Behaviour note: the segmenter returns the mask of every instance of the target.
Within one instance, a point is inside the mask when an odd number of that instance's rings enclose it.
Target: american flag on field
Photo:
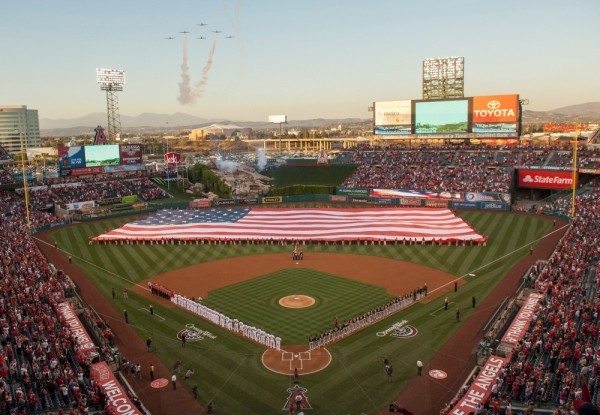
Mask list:
[[[130,223],[94,238],[101,241],[116,240],[281,240],[348,241],[352,240],[371,241],[399,241],[411,239],[419,241],[469,241],[480,242],[486,239],[448,209],[440,208],[248,208],[230,208],[226,209],[192,210],[164,210],[158,211],[145,218]]]

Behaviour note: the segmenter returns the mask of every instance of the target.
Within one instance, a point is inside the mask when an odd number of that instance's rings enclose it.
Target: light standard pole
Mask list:
[[[21,157],[22,169],[23,182],[24,196],[25,207],[26,213],[26,223],[28,231],[30,231],[30,225],[29,202],[28,184],[27,177],[27,171],[25,163],[25,151],[23,133],[21,130],[15,130],[15,132],[19,134],[20,140]]]
[[[165,163],[167,174],[167,185],[169,191],[170,189],[170,185],[169,168],[168,157],[166,157]],[[166,142],[166,154],[170,153],[169,152],[169,139],[166,137],[165,136]]]
[[[572,190],[571,201],[571,210],[570,214],[571,220],[575,215],[576,202],[577,182],[578,175],[577,174],[577,157],[579,134],[580,134],[579,127],[579,122],[578,120],[573,143],[572,174],[572,187],[571,192]]]

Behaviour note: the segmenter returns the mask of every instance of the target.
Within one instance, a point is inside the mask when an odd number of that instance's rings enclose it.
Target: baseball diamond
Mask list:
[[[478,230],[493,237],[487,246],[360,245],[314,244],[303,247],[307,254],[300,267],[289,259],[290,245],[236,244],[236,245],[89,245],[84,241],[101,230],[117,226],[127,219],[111,219],[111,221],[72,226],[52,234],[64,252],[53,247],[53,242],[39,244],[51,261],[64,269],[80,287],[83,298],[93,304],[108,319],[116,335],[116,343],[125,356],[134,356],[146,366],[152,361],[168,373],[173,359],[180,359],[184,368],[194,367],[199,385],[201,404],[220,400],[219,408],[228,408],[227,413],[243,410],[242,402],[252,402],[253,413],[279,413],[268,408],[279,402],[297,368],[300,386],[309,388],[312,407],[320,413],[374,412],[400,396],[401,391],[412,391],[412,369],[417,358],[424,360],[426,369],[439,369],[449,373],[443,384],[420,385],[421,400],[403,392],[400,398],[418,413],[436,413],[449,398],[449,390],[457,390],[472,368],[468,358],[480,337],[481,319],[487,318],[500,300],[493,294],[505,283],[513,286],[523,271],[522,264],[502,279],[518,261],[531,263],[534,259],[524,247],[528,240],[537,240],[541,246],[551,239],[542,237],[552,225],[541,217],[474,212],[460,214]],[[208,304],[218,303],[220,290],[241,291],[229,300],[227,305],[233,318],[252,295],[251,288],[262,280],[277,279],[281,272],[306,272],[306,280],[317,279],[352,285],[367,284],[360,290],[364,294],[379,286],[384,290],[359,306],[353,297],[338,314],[325,313],[323,331],[333,326],[338,317],[340,323],[377,308],[393,297],[426,292],[418,301],[319,350],[326,352],[315,369],[309,365],[320,360],[314,350],[307,354],[307,337],[315,333],[303,330],[303,318],[291,318],[275,323],[304,334],[288,344],[283,337],[282,351],[272,360],[270,351],[175,307],[174,304],[148,290],[149,281]],[[286,313],[305,313],[318,309],[328,299],[310,291],[310,283],[274,292],[269,303]],[[444,323],[445,320],[455,322],[453,313],[444,315],[438,311],[445,295],[451,296],[454,303],[471,302],[472,292],[477,291],[480,301],[475,312],[465,308],[461,325]],[[437,351],[453,333],[462,333],[470,322],[479,320],[479,326],[463,333],[460,347],[454,346],[445,356],[454,356],[433,368]],[[258,327],[276,315],[251,306],[239,316]],[[212,334],[182,347],[176,334],[190,324],[200,331]],[[313,306],[295,309],[280,307],[281,297],[306,295],[315,299]],[[377,336],[402,320],[419,331],[412,337]],[[151,407],[160,408],[170,397],[144,395],[144,382],[132,379],[131,382]],[[388,355],[395,368],[393,384],[380,377],[380,355]],[[110,288],[129,287],[128,299],[118,297],[111,301]],[[151,334],[156,351],[146,356],[144,339]],[[130,304],[129,324],[124,324],[118,310]],[[349,407],[342,407],[324,397],[337,394]],[[167,319],[163,324],[155,316],[149,316],[148,303],[154,304],[154,313]],[[512,235],[513,243],[501,243],[503,233]],[[183,378],[177,393],[191,387]],[[240,398],[238,385],[252,394]],[[72,254],[73,264],[67,262],[65,252]],[[515,229],[528,237],[515,237]],[[269,360],[280,361],[272,368]],[[368,398],[359,391],[368,389]],[[454,260],[447,262],[443,259],[450,255]],[[258,385],[269,384],[268,391]],[[536,256],[545,252],[536,248]]]

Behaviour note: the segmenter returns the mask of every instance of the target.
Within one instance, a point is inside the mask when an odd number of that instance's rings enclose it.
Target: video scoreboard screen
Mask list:
[[[374,102],[374,135],[398,136],[402,138],[483,138],[518,137],[519,111],[519,95],[494,95],[438,100],[423,100]]]
[[[95,174],[112,171],[124,168],[130,169],[142,164],[142,146],[139,144],[111,144],[109,145],[98,145],[65,147],[59,147],[59,168],[62,175]]]

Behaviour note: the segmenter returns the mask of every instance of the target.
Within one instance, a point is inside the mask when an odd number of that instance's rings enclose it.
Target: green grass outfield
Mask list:
[[[307,388],[306,396],[313,407],[311,414],[339,415],[373,413],[390,403],[414,375],[416,359],[428,361],[457,328],[454,313],[443,313],[441,300],[425,304],[417,304],[328,348],[334,359],[325,371],[301,377],[301,385]],[[169,368],[176,359],[182,360],[184,369],[194,368],[202,405],[213,399],[220,414],[281,414],[288,395],[286,391],[293,383],[290,377],[271,373],[262,366],[261,358],[264,348],[232,334],[182,310],[154,306],[155,317],[151,320],[147,310],[148,300],[130,292],[127,306],[131,323],[142,339],[152,335],[159,356]],[[460,307],[466,319],[472,311],[470,298],[476,294],[479,305],[513,265],[529,252],[529,246],[539,240],[552,225],[551,221],[538,217],[464,210],[458,213],[480,232],[489,236],[488,246],[440,246],[376,245],[360,246],[338,245],[319,245],[307,247],[306,252],[352,253],[366,257],[377,256],[418,263],[441,270],[465,279],[468,283],[449,296],[452,308]],[[290,251],[288,246],[260,245],[88,245],[88,238],[132,220],[127,218],[118,218],[72,226],[57,230],[51,235],[66,255],[70,255],[106,297],[110,298],[112,286],[118,289],[166,272],[198,263],[237,256]],[[259,308],[245,303],[239,312],[245,315],[244,321],[256,321],[258,327],[268,327],[276,333],[284,322],[275,320],[268,307],[280,309],[275,300],[281,293],[275,288],[271,293],[265,292]],[[208,302],[225,307],[242,307],[244,292],[250,297],[257,282],[250,281],[209,293]],[[181,348],[176,335],[188,323],[213,334],[217,338],[188,343],[188,347]],[[415,327],[419,333],[411,338],[380,337],[375,334],[402,320]],[[373,297],[365,302],[348,301],[342,315],[359,314],[367,306],[385,299],[387,295],[376,287],[361,286],[373,291]],[[319,288],[313,292],[324,300],[354,287],[343,278],[325,275],[325,279],[333,284],[332,295]],[[387,383],[381,365],[382,355],[388,356],[395,368],[395,382]],[[289,338],[300,341],[312,328],[289,328]],[[331,319],[335,312],[324,310],[322,319]],[[115,306],[119,313],[124,307],[123,300],[117,300]],[[267,281],[282,275],[266,275],[257,279]],[[288,318],[295,324],[303,320],[292,315]],[[182,380],[182,384],[189,389],[193,383]],[[424,390],[421,397],[428,399],[430,391]],[[240,296],[228,304],[228,296]],[[322,323],[317,319],[315,327]]]

